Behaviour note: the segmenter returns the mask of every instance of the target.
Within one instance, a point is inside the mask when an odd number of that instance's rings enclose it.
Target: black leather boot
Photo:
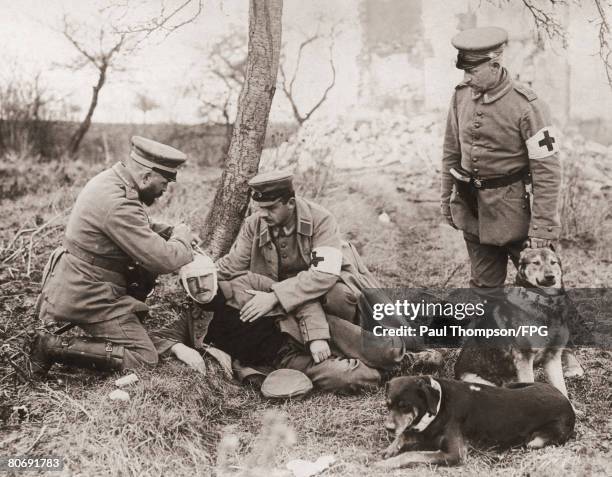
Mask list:
[[[63,337],[41,332],[38,332],[33,343],[30,354],[30,371],[33,377],[43,378],[55,362],[81,368],[94,369],[100,371],[112,371],[122,369],[124,351],[124,347],[100,339],[87,337]]]

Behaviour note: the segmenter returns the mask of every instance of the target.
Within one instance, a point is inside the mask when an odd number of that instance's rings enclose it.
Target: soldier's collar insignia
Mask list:
[[[311,237],[313,233],[313,223],[312,216],[309,209],[307,204],[304,200],[300,198],[296,198],[296,213],[298,225],[297,230],[299,234]]]

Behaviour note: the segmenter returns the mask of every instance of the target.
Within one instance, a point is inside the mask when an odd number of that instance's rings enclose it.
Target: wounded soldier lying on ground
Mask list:
[[[269,292],[274,281],[267,277],[249,272],[231,280],[217,283],[215,266],[208,257],[197,255],[195,261],[181,269],[181,282],[193,301],[181,318],[171,326],[154,333],[160,355],[170,351],[181,360],[197,369],[204,366],[199,352],[194,349],[205,343],[228,353],[233,359],[233,368],[238,379],[259,386],[267,374],[276,369],[293,369],[304,373],[318,389],[341,393],[355,393],[365,388],[379,385],[382,379],[407,364],[418,362],[435,366],[440,364],[440,354],[425,351],[415,338],[379,337],[346,320],[322,312],[321,304],[315,301],[302,307],[299,321],[295,314],[285,313],[279,305],[264,317],[251,321],[245,321],[244,307],[256,293]],[[328,357],[319,355],[304,338],[303,321],[317,317],[320,312],[324,316],[318,320],[332,354]],[[365,293],[364,305],[360,304],[360,313],[367,312],[367,300],[378,298]]]

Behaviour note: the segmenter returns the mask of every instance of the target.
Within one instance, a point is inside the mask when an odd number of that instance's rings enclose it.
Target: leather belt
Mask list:
[[[128,265],[124,260],[118,259],[113,259],[99,256],[85,250],[75,242],[65,237],[63,243],[64,249],[70,254],[92,265],[111,271],[124,274],[128,271]]]
[[[466,183],[479,190],[486,189],[493,189],[507,186],[529,177],[529,183],[531,176],[528,166],[524,168],[511,174],[499,177],[487,179],[478,178],[471,175],[462,169],[452,168],[450,170],[451,175],[457,180]]]

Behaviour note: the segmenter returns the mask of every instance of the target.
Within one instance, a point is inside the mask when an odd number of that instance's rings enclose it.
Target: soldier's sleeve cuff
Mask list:
[[[309,328],[305,330],[302,330],[302,336],[305,343],[318,340],[330,340],[331,336],[328,327],[324,327],[320,328]]]
[[[181,341],[163,337],[157,336],[155,334],[151,334],[150,336],[153,343],[159,356],[163,356],[168,354],[170,350],[173,346]]]
[[[271,288],[278,300],[280,305],[286,313],[293,311],[296,307],[303,303],[294,299],[292,301],[291,297],[296,295],[288,291],[293,287],[287,287],[286,281],[274,283]],[[285,288],[289,288],[287,293],[285,293]]]
[[[528,233],[529,237],[539,238],[549,240],[555,240],[559,238],[561,230],[561,226],[556,226],[536,224],[531,224]]]

